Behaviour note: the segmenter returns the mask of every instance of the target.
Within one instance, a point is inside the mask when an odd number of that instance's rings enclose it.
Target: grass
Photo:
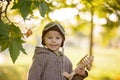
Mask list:
[[[120,71],[120,63],[119,65],[120,57],[120,49],[101,48],[94,48],[93,52],[94,58],[93,66],[92,70],[88,72],[89,74],[89,76],[84,80],[120,80],[120,75],[119,77]],[[32,56],[33,51],[29,51],[32,52],[27,55],[20,55],[20,56],[17,60],[15,64],[14,65],[9,57],[9,55],[5,55],[5,58],[8,58],[3,62],[5,63],[0,64],[0,80],[26,80],[27,76],[27,73],[32,62]],[[73,48],[65,48],[65,54],[69,57],[73,64],[73,68],[75,68],[77,63],[82,57],[88,53],[88,50],[75,47]]]
[[[0,69],[1,70],[0,73],[0,80],[25,80],[25,79],[27,75],[26,74],[28,69],[27,68],[25,65],[9,66],[11,65],[7,66],[1,66]]]
[[[120,49],[103,48],[94,48],[93,52],[94,58],[93,67],[91,71],[89,71],[89,76],[84,80],[120,80],[120,75],[119,77],[120,71],[119,67],[120,68],[119,60],[120,62]],[[68,50],[68,54],[66,54],[71,60],[74,65],[74,67],[75,67],[78,61],[86,54],[87,54],[87,49],[85,52],[84,50],[86,49],[81,49],[75,48],[73,52],[72,49],[70,49]]]

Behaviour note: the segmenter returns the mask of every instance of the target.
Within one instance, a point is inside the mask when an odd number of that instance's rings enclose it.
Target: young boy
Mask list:
[[[63,74],[63,72],[71,73],[72,71],[72,64],[70,60],[63,54],[63,51],[59,51],[60,46],[62,49],[64,44],[65,38],[65,33],[64,29],[62,25],[56,22],[51,22],[47,24],[44,28],[42,34],[42,43],[43,47],[36,47],[35,52],[33,59],[33,62],[29,71],[28,78],[28,80],[68,80]],[[86,72],[84,68],[82,69],[76,70],[76,74],[73,76],[72,80],[82,80],[86,77],[88,76],[87,70]]]

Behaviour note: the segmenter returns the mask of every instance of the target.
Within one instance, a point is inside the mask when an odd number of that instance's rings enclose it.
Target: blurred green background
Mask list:
[[[66,39],[64,47],[65,49],[65,54],[69,57],[73,64],[73,69],[74,69],[81,58],[87,54],[90,54],[94,56],[94,60],[92,70],[88,72],[89,76],[84,80],[120,80],[120,25],[120,0],[1,0],[0,3],[0,80],[26,80],[27,78],[28,72],[32,62],[32,58],[34,54],[35,45],[36,46],[41,46],[41,33],[43,28],[48,22],[53,21],[57,21],[61,23],[64,27],[66,32]],[[22,42],[25,41],[24,43]]]
[[[120,57],[120,49],[112,48],[102,48],[98,47],[100,48],[94,48],[93,52],[94,56],[93,69],[92,67],[91,71],[88,71],[89,75],[85,80],[120,80],[120,63],[119,65]],[[26,47],[29,49],[27,49],[29,53],[27,54],[29,55],[22,55],[24,54],[20,55],[20,56],[17,60],[15,64],[13,64],[8,54],[0,54],[0,80],[26,80],[28,71],[30,66],[32,62],[32,58],[34,50],[34,46],[30,47]],[[84,55],[88,53],[86,49],[78,47],[74,47],[70,46],[71,47],[65,47],[65,54],[69,57],[73,64],[73,68],[75,68],[77,63]]]

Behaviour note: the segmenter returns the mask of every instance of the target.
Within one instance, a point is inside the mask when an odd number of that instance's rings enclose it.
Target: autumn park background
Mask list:
[[[65,49],[64,53],[69,57],[73,64],[73,68],[75,68],[77,63],[81,58],[87,54],[94,56],[94,61],[92,65],[93,65],[91,71],[88,71],[89,75],[85,80],[120,80],[120,25],[120,0],[1,0],[0,3],[0,80],[26,80],[28,71],[30,66],[32,62],[32,57],[34,53],[35,46],[42,46],[41,43],[41,33],[43,28],[48,22],[53,21],[57,21],[63,25],[65,29],[66,33],[66,40],[64,45],[64,49]]]

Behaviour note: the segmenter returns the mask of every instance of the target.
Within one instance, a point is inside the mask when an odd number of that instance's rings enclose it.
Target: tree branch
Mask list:
[[[10,1],[12,0],[6,0],[7,2],[7,4],[4,11],[1,10],[0,15],[3,13],[5,13],[5,16],[10,23],[12,23],[8,17],[7,15],[7,11],[9,4],[10,6]],[[1,19],[1,15],[0,17]],[[1,6],[1,8],[2,8],[2,7]]]

